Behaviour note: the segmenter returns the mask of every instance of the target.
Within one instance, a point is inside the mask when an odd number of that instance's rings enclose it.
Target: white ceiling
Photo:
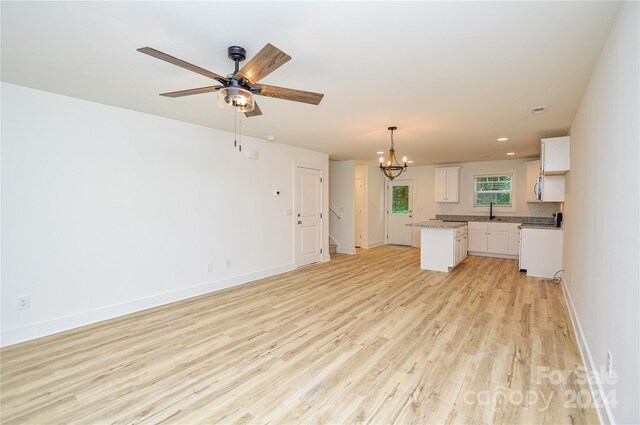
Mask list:
[[[332,158],[377,162],[376,151],[388,149],[390,124],[400,127],[395,136],[397,152],[421,164],[507,159],[506,152],[516,152],[515,158],[533,156],[539,152],[539,138],[566,135],[620,3],[614,2],[5,2],[1,3],[1,76],[3,81],[233,132],[233,112],[218,108],[216,93],[175,99],[160,97],[158,93],[216,84],[212,80],[137,52],[136,48],[149,46],[225,76],[234,68],[225,51],[229,45],[242,45],[250,58],[268,41],[294,58],[260,82],[326,94],[320,106],[256,97],[264,115],[243,120],[243,134],[264,138],[273,134],[278,142],[329,153]],[[533,116],[530,107],[549,106],[546,115]],[[509,137],[510,142],[496,142],[502,136]]]

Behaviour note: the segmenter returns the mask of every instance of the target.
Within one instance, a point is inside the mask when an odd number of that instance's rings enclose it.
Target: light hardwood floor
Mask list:
[[[419,270],[419,249],[385,245],[353,256],[337,255],[332,261],[248,284],[3,349],[1,353],[1,420],[3,424],[88,423],[253,423],[257,424],[338,423],[521,423],[526,424],[597,423],[596,411],[572,406],[572,394],[588,388],[579,386],[574,371],[581,364],[561,290],[556,284],[518,274],[516,260],[470,257],[449,274]],[[569,371],[568,378],[557,384],[544,377],[551,371]]]

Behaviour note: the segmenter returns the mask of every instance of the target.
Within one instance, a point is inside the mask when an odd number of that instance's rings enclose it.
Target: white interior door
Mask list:
[[[364,188],[364,180],[361,178],[356,178],[355,183],[355,247],[362,247],[363,219]]]
[[[322,209],[321,176],[321,171],[317,169],[296,166],[295,173],[295,185],[294,208],[296,213],[295,222],[295,265],[299,267],[322,261],[322,221],[321,217]]]
[[[406,225],[413,222],[412,203],[412,190],[413,180],[396,180],[388,183],[387,198],[387,243],[391,244],[408,245],[413,245],[413,228]]]

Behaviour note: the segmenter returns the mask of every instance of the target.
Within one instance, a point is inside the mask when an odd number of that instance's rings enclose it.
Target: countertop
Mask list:
[[[437,214],[435,218],[438,220],[458,222],[493,222],[533,224],[541,225],[555,225],[555,219],[552,217],[517,216],[498,216],[491,220],[490,221],[488,215],[451,215]]]
[[[555,224],[550,225],[546,224],[539,224],[532,223],[528,224],[522,224],[518,227],[521,229],[525,228],[532,229],[536,229],[555,230],[563,230],[562,227],[558,227],[557,228]]]
[[[411,227],[430,228],[448,228],[452,229],[467,226],[467,222],[457,222],[437,220],[431,220],[423,222],[410,223],[405,226]]]

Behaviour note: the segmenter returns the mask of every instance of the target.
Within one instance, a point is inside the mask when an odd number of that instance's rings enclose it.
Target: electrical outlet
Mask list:
[[[208,271],[209,273],[213,272],[214,268],[212,263],[209,263],[208,266]]]
[[[607,375],[609,379],[612,379],[613,377],[612,356],[611,352],[609,352],[608,350],[607,355],[607,366],[606,364],[607,371]]]
[[[22,310],[29,309],[30,307],[30,296],[22,296],[24,297],[19,297],[17,301],[18,301],[18,310]]]
[[[231,266],[231,260],[229,259],[227,259],[225,263],[225,266],[228,270]]]

